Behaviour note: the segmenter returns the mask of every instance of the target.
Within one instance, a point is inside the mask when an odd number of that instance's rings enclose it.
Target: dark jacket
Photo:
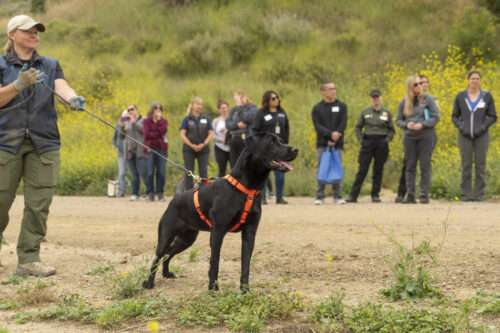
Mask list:
[[[166,119],[162,118],[157,122],[155,123],[151,117],[145,119],[143,124],[144,140],[145,145],[155,150],[160,151],[166,154],[168,150],[168,145],[166,137],[168,128],[168,123]]]
[[[495,105],[493,97],[488,91],[480,91],[480,101],[473,112],[466,100],[467,98],[467,91],[464,91],[456,95],[452,113],[452,121],[462,135],[471,138],[476,138],[486,133],[491,125],[492,125],[496,122],[497,118]]]
[[[144,147],[137,143],[138,142],[144,144],[144,138],[143,127],[144,119],[140,115],[134,124],[129,121],[125,125],[125,132],[130,137],[126,137],[127,156],[125,157],[130,160],[133,156],[143,159],[148,158],[149,154],[145,151]],[[131,138],[135,139],[135,141],[130,139]]]
[[[190,142],[194,144],[201,144],[205,141],[209,134],[212,129],[211,121],[210,118],[204,115],[200,115],[199,117],[195,117],[191,115],[189,115],[182,121],[180,129],[186,130],[186,135]],[[209,146],[207,145],[198,153],[209,153]],[[183,148],[184,151],[194,151],[184,143]]]
[[[404,107],[405,101],[403,100],[400,104],[398,109],[397,124],[400,128],[404,129],[404,133],[410,137],[419,138],[428,134],[435,134],[435,126],[439,121],[439,113],[433,97],[425,94],[422,99],[415,98],[413,102],[413,114],[409,116],[404,115]],[[408,129],[407,126],[409,122],[420,123],[423,125],[423,129],[418,131]]]
[[[395,133],[391,113],[387,109],[383,108],[379,110],[375,110],[373,107],[369,107],[361,112],[360,116],[357,122],[355,127],[355,131],[357,139],[361,142],[364,136],[385,136],[387,141],[391,141]]]
[[[57,115],[55,107],[53,93],[40,83],[22,91],[9,103],[0,109],[0,149],[14,154],[18,151],[25,137],[30,137],[34,146],[39,154],[49,151],[58,150],[60,146],[60,136],[57,124]],[[42,71],[46,74],[44,81],[50,88],[55,89],[55,79],[63,79],[64,75],[58,62],[53,59],[40,56],[35,52],[31,60],[27,63],[32,67]],[[16,80],[19,72],[24,63],[12,52],[0,58],[0,86],[7,86]],[[2,111],[15,105],[14,109]]]
[[[251,129],[254,132],[263,132],[272,133],[278,135],[287,145],[289,141],[289,121],[286,113],[284,109],[280,108],[275,112],[271,112],[267,109],[261,109],[258,111]]]
[[[341,133],[342,135],[336,144],[335,147],[342,150],[344,143],[344,134],[347,124],[347,105],[339,100],[338,99],[334,102],[328,102],[322,101],[313,107],[312,112],[312,119],[317,136],[316,144],[318,148],[328,146],[328,141],[332,142],[331,137],[332,133],[336,131]]]
[[[226,121],[226,127],[231,135],[244,133],[247,134],[249,133],[249,129],[253,123],[256,115],[259,109],[253,104],[244,104],[246,105],[237,106],[232,109]],[[247,128],[241,129],[237,126],[240,121],[246,124]]]

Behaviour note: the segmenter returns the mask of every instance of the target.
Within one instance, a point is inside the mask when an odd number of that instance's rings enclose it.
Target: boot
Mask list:
[[[22,264],[18,264],[16,271],[16,275],[21,276],[47,277],[56,274],[56,269],[48,265],[41,262],[31,262],[33,263]]]

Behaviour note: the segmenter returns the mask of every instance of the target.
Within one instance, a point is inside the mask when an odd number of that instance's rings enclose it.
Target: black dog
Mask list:
[[[244,291],[248,291],[250,261],[254,246],[255,237],[261,215],[261,205],[259,192],[264,186],[271,170],[289,171],[293,168],[288,163],[296,158],[298,150],[283,144],[277,136],[272,134],[256,134],[247,138],[246,146],[231,173],[231,177],[227,179],[219,179],[209,185],[201,187],[198,193],[188,191],[175,195],[160,221],[156,257],[151,268],[150,276],[143,284],[144,288],[150,289],[154,287],[155,275],[161,260],[163,261],[163,278],[175,278],[174,274],[169,271],[170,260],[176,255],[190,247],[196,240],[199,230],[210,231],[210,243],[211,251],[209,275],[209,290],[218,290],[217,282],[219,269],[220,252],[224,237],[228,231],[241,231],[242,239],[242,255],[240,288]],[[251,195],[241,192],[246,188]]]

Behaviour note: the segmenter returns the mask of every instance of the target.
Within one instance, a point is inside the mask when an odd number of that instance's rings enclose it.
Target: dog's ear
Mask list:
[[[248,150],[253,152],[257,148],[259,141],[267,134],[264,132],[254,132],[253,134],[246,138],[245,143],[246,146]]]

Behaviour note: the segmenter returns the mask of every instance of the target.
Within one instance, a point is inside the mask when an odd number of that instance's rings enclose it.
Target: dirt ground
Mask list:
[[[466,203],[433,202],[429,205],[397,205],[392,203],[393,196],[386,193],[383,204],[371,204],[366,198],[357,204],[338,206],[329,201],[323,206],[313,206],[311,198],[291,198],[288,206],[269,205],[264,207],[263,219],[258,234],[251,272],[251,285],[278,283],[285,288],[292,288],[299,291],[309,299],[316,300],[338,290],[344,290],[347,303],[354,304],[366,301],[381,300],[378,291],[387,285],[390,271],[387,259],[394,252],[394,246],[387,240],[390,233],[404,245],[418,244],[423,239],[429,239],[433,245],[443,244],[435,274],[440,287],[448,294],[460,298],[472,296],[477,290],[498,291],[500,286],[500,202]],[[43,243],[42,257],[46,262],[57,267],[58,275],[47,280],[54,282],[56,295],[78,293],[98,304],[109,299],[102,277],[85,274],[106,261],[123,270],[152,256],[156,240],[157,223],[168,203],[130,202],[126,199],[115,199],[99,197],[55,197],[49,219],[48,242]],[[188,262],[188,251],[171,262],[181,272],[177,280],[164,280],[157,276],[157,288],[169,298],[206,291],[209,249],[207,233],[202,233],[194,246],[201,253],[198,262]],[[220,277],[221,288],[231,288],[237,286],[239,280],[240,239],[238,234],[230,234],[226,238],[223,246]],[[97,332],[96,327],[56,322],[33,323],[17,326],[12,319],[15,312],[0,312],[0,323],[12,332]],[[11,211],[11,223],[4,234],[9,244],[2,249],[1,259],[6,268],[0,275],[0,281],[6,280],[16,268],[15,245],[23,209],[23,197],[19,196]],[[0,297],[10,297],[14,289],[0,284]],[[185,330],[175,327],[168,332],[206,332],[202,330]]]

